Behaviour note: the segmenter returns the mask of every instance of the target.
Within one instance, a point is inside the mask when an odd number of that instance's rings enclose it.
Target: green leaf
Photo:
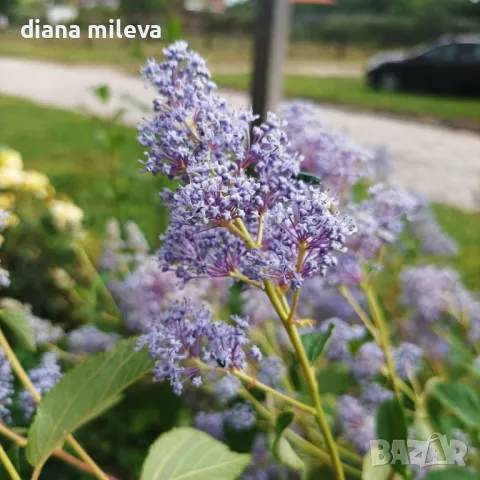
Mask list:
[[[188,480],[207,480],[212,479],[233,480],[239,477],[242,472],[251,460],[251,456],[247,454],[239,454],[230,451],[227,446],[201,431],[188,427],[176,428],[161,436],[151,446],[143,466],[140,480],[173,480],[177,479]]]
[[[275,427],[275,432],[277,436],[281,436],[285,430],[290,425],[294,418],[294,413],[290,411],[285,411],[287,412],[283,412],[277,417]]]
[[[475,375],[480,378],[480,365],[472,365],[468,367],[471,372]]]
[[[406,441],[408,436],[408,429],[404,411],[398,399],[396,397],[385,400],[376,411],[376,430],[378,439],[388,441],[391,446],[394,440],[401,440]],[[391,465],[393,469],[403,475],[406,470],[406,466],[398,463]]]
[[[151,370],[154,363],[145,349],[135,352],[136,338],[132,338],[118,343],[109,351],[98,354],[69,371],[59,382],[42,400],[38,407],[34,421],[29,432],[26,452],[28,461],[33,465],[37,465],[47,460],[53,451],[65,441],[66,437],[79,427],[98,415],[117,400],[120,393],[139,378],[143,376]]]
[[[99,85],[99,86],[92,88],[92,91],[95,96],[104,103],[106,103],[110,100],[111,96],[111,91],[109,86],[107,85]]]
[[[425,480],[479,480],[480,477],[471,472],[465,467],[449,467],[431,471],[425,478]]]
[[[301,471],[305,469],[305,465],[303,461],[297,454],[293,448],[290,443],[286,438],[282,436],[275,443],[275,449],[273,452],[276,459],[283,464],[295,470]]]
[[[5,325],[9,327],[17,340],[28,349],[32,351],[36,351],[35,333],[29,322],[27,312],[20,309],[7,307],[0,310],[0,320],[2,320]]]
[[[330,338],[336,325],[331,324],[327,332],[318,332],[306,333],[301,336],[302,343],[310,363],[313,364],[322,352]]]
[[[478,394],[467,385],[457,382],[438,382],[433,386],[431,393],[434,397],[458,419],[466,425],[472,427],[477,427],[480,423],[480,399]]]
[[[362,472],[362,480],[396,480],[400,477],[394,474],[393,479],[390,465],[378,465],[374,466],[371,451],[369,451],[365,456],[363,461]]]

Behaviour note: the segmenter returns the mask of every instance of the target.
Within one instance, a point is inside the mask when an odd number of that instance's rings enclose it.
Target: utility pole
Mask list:
[[[251,89],[253,113],[260,115],[260,121],[265,119],[268,111],[276,112],[282,94],[283,86],[283,66],[287,52],[290,29],[290,0],[255,0],[256,7],[254,51],[254,65]]]

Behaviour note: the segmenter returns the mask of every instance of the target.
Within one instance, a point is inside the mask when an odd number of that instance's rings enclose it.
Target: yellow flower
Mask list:
[[[24,173],[20,170],[15,169],[6,167],[0,167],[0,189],[17,189],[23,185],[24,177]]]
[[[73,203],[71,202],[59,200],[54,200],[50,207],[50,211],[56,224],[59,229],[64,230],[70,229],[75,230],[81,230],[84,215],[83,210]]]
[[[34,193],[37,198],[44,199],[48,196],[48,188],[50,184],[49,180],[47,176],[39,172],[35,171],[25,171],[24,176],[24,182],[23,187],[24,191]]]
[[[0,149],[0,168],[5,168],[15,170],[23,170],[23,164],[21,156],[18,152],[8,149]]]
[[[13,205],[15,201],[15,197],[13,193],[0,193],[0,210],[6,210],[10,209]]]
[[[61,268],[55,267],[50,272],[55,282],[56,286],[60,288],[65,290],[73,288],[75,286],[75,282],[68,273],[68,272]]]

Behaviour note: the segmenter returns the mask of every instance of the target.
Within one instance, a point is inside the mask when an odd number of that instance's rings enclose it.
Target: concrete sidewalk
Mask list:
[[[347,132],[356,141],[366,146],[386,146],[390,151],[394,164],[393,182],[415,190],[433,200],[450,204],[468,210],[475,209],[475,196],[480,193],[480,135],[466,131],[452,130],[439,126],[427,125],[377,114],[349,112],[344,109],[318,106],[318,116],[331,128]],[[148,106],[154,95],[154,91],[146,90],[140,77],[135,77],[109,68],[90,66],[69,66],[23,59],[0,57],[0,94],[22,97],[38,103],[71,110],[84,109],[100,115],[108,114],[104,106],[99,103],[89,91],[92,87],[102,84],[110,85],[114,96],[112,104],[115,108],[122,104],[122,95],[127,95]],[[220,91],[237,107],[247,106],[249,100],[246,95],[227,91]],[[135,124],[145,113],[131,107],[125,118],[126,123]]]

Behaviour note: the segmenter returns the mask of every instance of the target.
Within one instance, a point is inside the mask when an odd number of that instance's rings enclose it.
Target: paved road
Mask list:
[[[422,125],[411,121],[390,118],[383,115],[348,112],[338,108],[318,106],[318,116],[333,128],[348,132],[355,140],[367,146],[385,145],[393,156],[394,170],[391,180],[406,187],[414,189],[434,200],[471,210],[475,208],[475,198],[480,191],[480,135],[464,131],[452,130],[439,126]],[[105,108],[87,91],[90,87],[100,84],[109,84],[114,94],[113,105],[119,105],[124,93],[148,105],[154,93],[145,89],[141,79],[111,69],[98,67],[67,66],[21,59],[0,58],[0,92],[8,95],[23,97],[42,104],[68,109],[86,108],[101,115],[106,114]],[[235,106],[245,106],[248,101],[247,96],[237,93],[223,91]],[[125,120],[134,125],[143,115],[138,109],[129,111]]]

